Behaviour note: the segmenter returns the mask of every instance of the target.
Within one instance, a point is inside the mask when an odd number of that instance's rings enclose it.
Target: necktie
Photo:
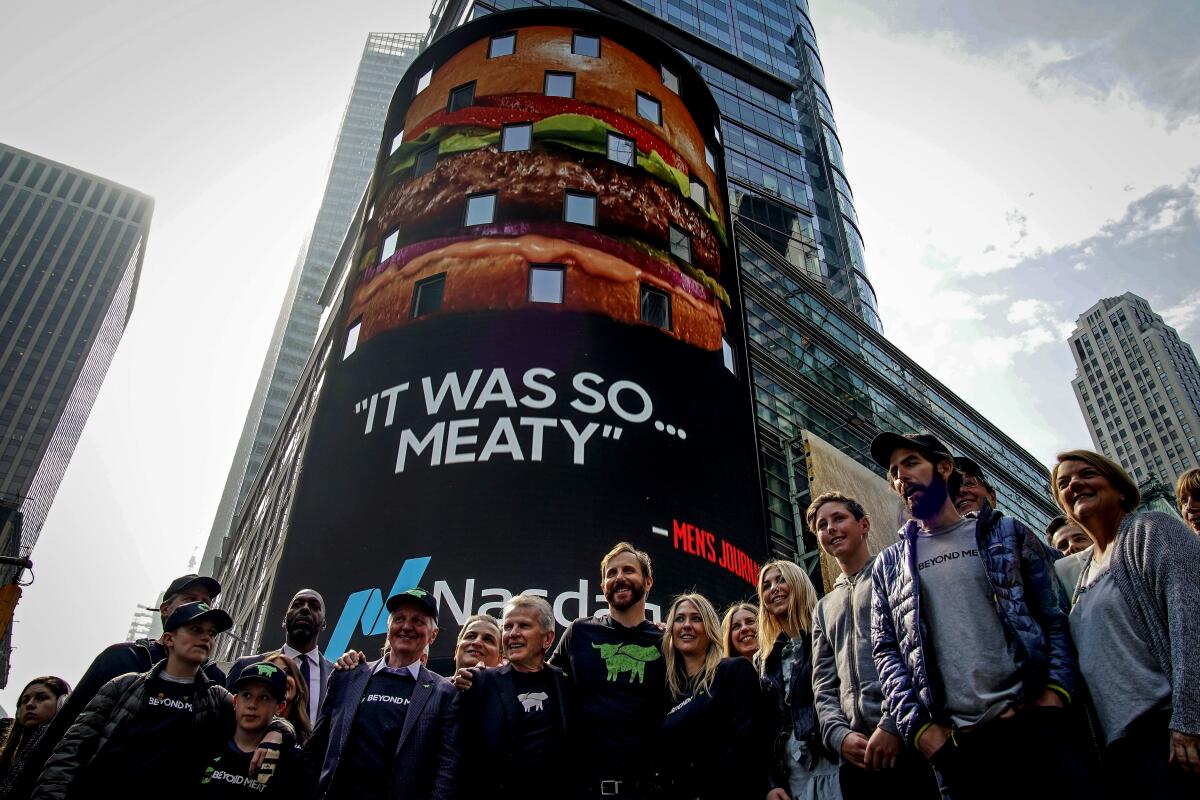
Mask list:
[[[298,654],[296,658],[299,663],[300,670],[304,683],[306,693],[311,694],[310,661],[306,654]]]

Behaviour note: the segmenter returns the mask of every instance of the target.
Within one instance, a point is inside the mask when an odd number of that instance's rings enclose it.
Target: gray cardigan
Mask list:
[[[1200,734],[1200,537],[1188,529],[1179,518],[1167,513],[1151,511],[1126,515],[1120,524],[1110,567],[1111,575],[1121,595],[1139,622],[1149,647],[1171,682],[1172,700],[1171,730],[1193,735]],[[1086,575],[1090,554],[1079,579]]]

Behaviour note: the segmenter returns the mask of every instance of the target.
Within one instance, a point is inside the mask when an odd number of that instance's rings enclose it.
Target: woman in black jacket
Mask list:
[[[70,691],[69,685],[59,677],[44,676],[33,679],[26,685],[19,696],[16,714],[0,741],[0,800],[28,797],[37,778],[37,774],[27,774],[26,765],[28,757],[46,731],[50,721]]]
[[[761,568],[759,578],[760,617],[758,661],[763,678],[774,687],[778,710],[778,735],[775,741],[774,765],[769,774],[770,789],[766,800],[840,800],[841,796],[837,761],[822,747],[812,688],[812,648],[811,627],[812,613],[817,601],[815,589],[806,574],[793,561],[770,561]]]
[[[760,686],[752,664],[744,657],[722,658],[719,620],[711,603],[700,594],[684,594],[676,598],[668,610],[662,650],[667,673],[669,701],[662,728],[664,797],[674,800],[759,800],[765,790],[764,775],[748,766],[755,763],[752,722]]]

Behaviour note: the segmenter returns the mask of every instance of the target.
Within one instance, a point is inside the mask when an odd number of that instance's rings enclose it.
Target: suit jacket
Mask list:
[[[388,787],[388,800],[451,800],[456,794],[461,754],[459,718],[459,693],[448,680],[421,666],[398,742]],[[336,671],[331,678],[316,727],[303,752],[303,767],[317,798],[326,798],[336,777],[339,761],[346,747],[360,701],[379,660],[360,664],[352,670]]]
[[[261,661],[269,652],[282,652],[282,644],[279,649],[247,656],[237,659],[230,667],[225,687],[231,692],[235,692],[234,684],[247,665]],[[318,708],[323,703],[328,690],[330,677],[334,670],[334,663],[320,655],[320,696],[318,700]],[[317,719],[312,719],[311,723],[315,726]]]
[[[466,763],[479,766],[469,770],[463,781],[468,787],[463,796],[478,796],[473,790],[477,790],[485,796],[505,797],[508,790],[522,796],[528,793],[528,775],[515,775],[518,786],[506,786],[519,746],[518,733],[521,705],[517,698],[512,665],[507,663],[499,667],[482,670],[476,677],[472,687],[462,694],[462,722]],[[546,664],[545,668],[552,678],[556,693],[562,736],[558,737],[556,757],[550,759],[550,768],[560,776],[570,776],[567,759],[572,749],[567,743],[571,732],[572,710],[572,690],[561,669]],[[546,774],[542,786],[560,785],[551,775]]]

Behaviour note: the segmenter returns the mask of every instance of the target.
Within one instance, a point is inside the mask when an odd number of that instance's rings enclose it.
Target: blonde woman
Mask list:
[[[672,800],[733,800],[763,797],[763,776],[745,768],[755,756],[751,732],[760,684],[752,664],[743,657],[723,658],[719,635],[720,625],[714,606],[702,595],[692,593],[678,596],[668,609],[662,647],[670,704],[662,726],[662,756],[663,796]]]
[[[752,660],[758,649],[758,607],[748,602],[738,602],[728,608],[722,621],[721,635],[725,657],[741,656]]]
[[[764,681],[774,686],[779,722],[773,763],[769,773],[769,790],[766,800],[841,800],[838,764],[822,746],[812,687],[812,647],[811,624],[813,610],[817,602],[816,592],[808,576],[792,561],[775,560],[761,567],[758,584],[760,605],[758,662]]]

